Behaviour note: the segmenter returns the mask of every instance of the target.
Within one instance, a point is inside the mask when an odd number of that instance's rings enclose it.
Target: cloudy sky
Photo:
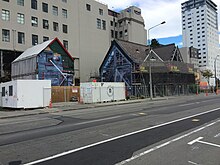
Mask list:
[[[146,29],[155,25],[163,21],[166,21],[166,24],[160,26],[152,30],[151,29],[150,37],[153,38],[163,38],[172,37],[164,40],[173,40],[178,44],[180,44],[176,42],[181,42],[181,36],[180,36],[182,32],[181,21],[181,3],[185,2],[187,0],[102,0],[100,1],[108,5],[109,9],[118,10],[123,9],[132,5],[134,5],[141,8],[142,10],[142,16],[144,17]],[[220,28],[220,0],[212,0],[214,3],[218,5],[218,16],[219,30]]]

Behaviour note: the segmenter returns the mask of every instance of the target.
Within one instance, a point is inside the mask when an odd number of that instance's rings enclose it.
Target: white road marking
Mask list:
[[[212,146],[220,148],[220,145],[208,142],[202,141],[200,140],[204,138],[203,137],[200,137],[188,143],[190,145],[194,144],[195,143],[200,143]]]
[[[187,103],[189,104],[184,104],[178,105],[179,107],[191,105],[192,105],[196,103]]]
[[[202,139],[204,138],[202,137],[200,137],[188,143],[188,145],[192,145]]]
[[[220,148],[220,145],[208,142],[202,141],[199,140],[198,143],[200,143],[212,146]]]
[[[116,164],[117,165],[122,165],[132,161],[136,159],[149,153],[161,148],[170,144],[177,141],[182,139],[192,134],[200,131],[213,125],[214,124],[218,123],[219,121],[220,123],[220,120],[217,121],[202,127],[193,131],[188,133],[176,138],[169,141],[165,143],[159,145],[148,150],[134,156],[133,156],[130,158]]]
[[[79,125],[92,123],[96,122],[109,120],[119,118],[123,116],[113,116],[115,117],[110,117],[106,118],[93,120],[89,121],[82,122],[74,124],[72,125]]]
[[[190,161],[187,162],[194,165],[198,165],[200,164]]]
[[[215,135],[214,138],[220,137],[220,133],[219,133]]]
[[[66,155],[82,150],[92,147],[102,144],[119,139],[130,136],[136,134],[146,131],[156,128],[158,128],[167,125],[175,123],[181,121],[191,118],[201,115],[216,111],[220,110],[219,108],[216,108],[211,110],[197,114],[189,116],[175,120],[169,122],[163,123],[162,124],[150,127],[139,130],[129,133],[118,136],[102,141],[85,146],[75,149],[68,151],[55,155],[45,158],[38,160],[25,164],[23,165],[32,165],[38,163],[43,162],[60,157]],[[181,137],[181,138],[179,137],[178,139],[182,139],[184,137],[188,136],[188,134],[186,134]],[[153,148],[151,152],[157,149]],[[176,141],[174,138],[173,142]],[[215,124],[214,122],[212,125]],[[201,130],[201,127],[200,129],[197,130]],[[189,136],[191,134],[190,132]],[[164,146],[163,144],[162,148]],[[206,128],[205,126],[204,128]],[[194,130],[193,132],[195,132]],[[148,151],[149,153],[149,150]]]

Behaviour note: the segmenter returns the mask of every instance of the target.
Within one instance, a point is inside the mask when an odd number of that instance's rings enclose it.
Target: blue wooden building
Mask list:
[[[69,86],[73,84],[74,72],[74,59],[64,47],[57,37],[56,38],[42,43],[32,47],[23,52],[21,55],[12,62],[12,72],[11,76],[13,80],[22,79],[26,79],[51,80],[51,85],[54,86]]]

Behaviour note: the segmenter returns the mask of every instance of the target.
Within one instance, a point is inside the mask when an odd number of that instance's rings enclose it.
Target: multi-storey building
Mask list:
[[[219,37],[218,30],[217,5],[211,0],[189,0],[183,3],[182,4],[182,20],[183,42],[183,47],[190,47],[192,46],[198,49],[199,49],[199,66],[202,70],[205,69],[210,69],[214,74],[215,70],[215,61],[217,57],[219,54]],[[216,61],[217,63],[217,77],[220,77],[220,59]]]
[[[193,47],[183,47],[179,49],[182,56],[184,62],[186,63],[193,64],[195,69],[199,69],[199,63],[198,54],[199,54],[198,52],[199,50]]]
[[[144,21],[141,15],[141,10],[136,7],[130,7],[118,13],[108,9],[108,5],[92,0],[59,0],[55,1],[47,0],[0,0],[0,6],[1,14],[0,25],[1,36],[0,43],[0,48],[1,62],[4,63],[9,62],[23,52],[23,51],[32,46],[52,38],[58,37],[65,47],[75,59],[75,78],[76,84],[80,80],[81,82],[88,81],[90,78],[98,75],[98,69],[105,55],[111,44],[112,39],[118,38],[142,44],[146,44],[146,31],[144,28]],[[1,76],[3,76],[3,65],[1,65]],[[8,69],[4,68],[4,72]]]

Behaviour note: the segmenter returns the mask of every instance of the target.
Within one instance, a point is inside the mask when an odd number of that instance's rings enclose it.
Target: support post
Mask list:
[[[0,54],[0,63],[1,67],[0,65],[1,73],[0,71],[1,76],[0,74],[1,78],[4,76],[3,63],[3,51],[1,49]]]

